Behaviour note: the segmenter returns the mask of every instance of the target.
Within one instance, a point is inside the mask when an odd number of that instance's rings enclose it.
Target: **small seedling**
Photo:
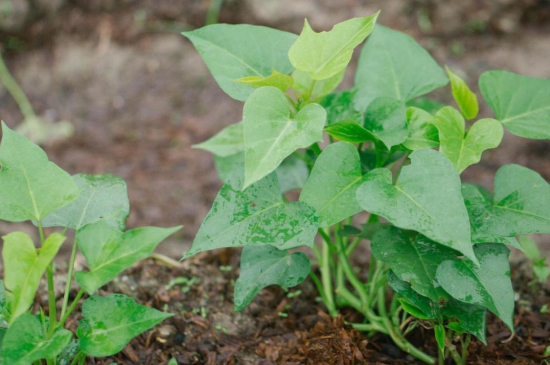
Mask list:
[[[242,120],[221,130],[216,136],[194,147],[212,152],[223,185],[185,258],[204,251],[227,247],[243,247],[239,278],[235,284],[234,299],[236,311],[245,308],[265,286],[294,287],[310,275],[330,315],[336,316],[342,307],[352,307],[364,315],[364,322],[351,325],[360,330],[388,335],[400,349],[431,365],[436,358],[411,344],[405,336],[417,322],[434,329],[441,364],[450,356],[458,365],[465,364],[472,335],[485,343],[487,309],[495,314],[513,331],[514,299],[506,244],[520,249],[516,235],[550,233],[550,185],[535,171],[513,164],[501,167],[495,175],[493,192],[478,186],[461,182],[461,172],[480,161],[484,151],[499,147],[505,128],[514,135],[535,139],[550,139],[550,80],[522,76],[504,71],[486,71],[479,79],[480,91],[496,118],[478,118],[478,97],[461,77],[442,67],[410,36],[376,24],[378,14],[339,22],[331,31],[318,33],[306,22],[300,35],[257,26],[216,24],[184,34],[195,46],[220,87],[232,98],[244,102]],[[368,37],[359,58],[353,89],[335,92],[355,49]],[[351,264],[359,245],[369,240],[372,253],[368,272]],[[447,106],[424,95],[449,84],[456,106]],[[310,259],[304,253],[288,251],[299,247],[311,249],[319,271],[311,271]],[[300,190],[299,201],[289,200],[288,190]],[[390,288],[394,294],[388,302]]]
[[[180,228],[146,227],[125,231],[125,222],[130,210],[125,181],[113,175],[70,175],[48,160],[44,151],[25,137],[13,131],[2,122],[2,141],[0,147],[0,219],[9,222],[31,221],[36,225],[40,244],[38,249],[29,234],[18,231],[3,236],[2,258],[4,263],[4,282],[0,281],[0,363],[14,365],[42,364],[43,359],[49,365],[83,364],[87,356],[104,357],[113,355],[122,350],[131,339],[172,315],[137,304],[134,299],[120,294],[100,296],[95,293],[123,271],[139,261],[149,256],[161,241]],[[59,311],[54,284],[54,260],[63,244],[68,240],[64,233],[69,229],[75,232],[64,293]],[[74,314],[85,294],[90,297],[83,301],[76,335],[79,340],[73,340],[73,333],[65,328],[68,318]],[[45,274],[47,281],[48,307],[43,308],[34,302],[41,279]],[[74,264],[78,250],[85,257],[89,269],[75,272]],[[79,286],[79,292],[71,299],[71,287],[74,279]],[[63,230],[46,232],[46,227],[57,227]]]

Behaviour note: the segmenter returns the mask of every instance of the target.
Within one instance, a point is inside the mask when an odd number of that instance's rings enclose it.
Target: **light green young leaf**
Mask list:
[[[30,220],[40,221],[50,213],[68,204],[78,196],[79,191],[71,176],[50,161],[43,150],[25,137],[11,130],[2,121],[2,129],[3,135],[0,147],[0,219],[12,222],[20,222]]]
[[[395,227],[391,227],[387,229],[382,229],[377,232],[371,242],[371,247],[374,257],[388,265],[400,280],[410,283],[413,289],[420,294],[436,302],[449,299],[449,295],[435,283],[436,270],[440,263],[448,259],[452,259],[457,256],[456,252],[432,241],[419,234],[413,242],[407,234],[407,233]]]
[[[352,56],[354,48],[364,41],[372,31],[376,22],[379,12],[371,16],[354,18],[335,25],[331,31],[317,33],[310,27],[309,23],[305,20],[303,29],[300,35],[289,51],[288,55],[291,62],[294,67],[299,70],[310,73],[312,79],[319,80],[326,79],[336,74],[346,68]]]
[[[353,89],[334,93],[328,95],[319,102],[325,109],[327,113],[327,124],[331,125],[338,122],[348,120],[363,124],[363,117],[360,112],[356,111],[353,106],[353,100],[356,90]]]
[[[2,363],[12,365],[30,365],[37,361],[48,358],[49,359],[54,358],[65,348],[72,338],[72,333],[65,329],[58,329],[51,338],[46,338],[43,332],[42,324],[38,318],[31,314],[24,314],[11,324],[6,333],[2,342],[2,349],[0,357]]]
[[[214,24],[189,32],[183,33],[194,45],[202,57],[208,68],[219,85],[228,95],[237,100],[245,101],[251,93],[255,90],[255,86],[247,85],[234,80],[250,76],[269,77],[274,69],[284,74],[289,74],[293,69],[287,55],[290,48],[297,38],[295,34],[285,32],[265,27],[242,24],[238,25],[220,24]]]
[[[123,232],[109,225],[102,220],[84,227],[78,231],[77,243],[87,262],[89,271],[79,271],[75,273],[75,279],[85,291],[92,295],[98,289],[113,279],[120,273],[134,264],[147,257],[151,254],[161,241],[181,228],[181,226],[172,228],[144,227]]]
[[[26,234],[22,232],[13,232],[3,237],[4,243],[2,254],[4,262],[4,282],[7,289],[11,291],[13,296],[10,306],[10,310],[11,314],[10,323],[12,323],[21,315],[27,311],[33,302],[40,280],[46,269],[57,253],[66,238],[62,235],[58,233],[51,234],[45,241],[39,253],[37,251],[31,238]]]
[[[437,242],[460,252],[476,262],[470,239],[471,234],[468,214],[461,193],[460,177],[449,160],[441,154],[433,150],[417,150],[410,155],[411,165],[403,167],[395,186],[390,183],[381,181],[367,181],[357,189],[357,201],[362,208],[370,213],[380,215],[398,227],[406,229],[414,230]]]
[[[345,68],[329,78],[322,80],[316,80],[312,79],[309,73],[299,70],[295,70],[292,75],[294,82],[294,89],[304,95],[309,95],[309,100],[314,100],[327,95],[338,87],[343,79],[345,72]]]
[[[441,353],[442,352],[443,352],[445,348],[445,329],[443,325],[438,323],[434,325],[434,330],[436,342]]]
[[[72,177],[77,187],[82,190],[78,198],[66,206],[56,211],[49,214],[43,221],[43,227],[65,227],[77,230],[88,224],[102,220],[111,226],[124,229],[125,225],[125,221],[129,214],[129,201],[126,184],[122,178],[109,174],[95,175],[77,174]]]
[[[479,261],[479,267],[467,259],[455,259],[442,262],[437,270],[436,279],[446,292],[458,300],[466,303],[480,305],[488,309],[496,315],[513,331],[514,294],[510,277],[510,268],[508,259],[509,251],[504,245],[496,243],[489,243],[485,244],[478,244],[473,248]]]
[[[352,120],[343,120],[325,127],[324,131],[334,138],[338,140],[353,143],[362,143],[368,141],[377,141],[378,139],[374,134],[356,122]]]
[[[288,249],[300,246],[312,246],[317,231],[318,221],[313,208],[302,202],[284,202],[277,176],[273,173],[243,191],[234,188],[229,185],[224,185],[220,191],[196,236],[192,246],[183,258],[189,257],[199,252],[218,248],[231,247],[272,245],[280,249]]]
[[[281,73],[275,70],[273,70],[271,75],[266,77],[260,76],[249,76],[245,77],[235,80],[235,81],[243,84],[252,86],[256,88],[267,86],[272,86],[277,88],[284,92],[293,86],[294,82],[293,77]]]
[[[522,248],[524,253],[528,259],[532,261],[536,261],[540,259],[541,257],[540,252],[537,245],[531,238],[527,236],[521,235],[519,238],[519,242]]]
[[[306,203],[316,209],[320,227],[327,227],[332,225],[360,212],[361,208],[357,203],[355,195],[357,189],[367,178],[362,175],[360,159],[358,151],[352,144],[345,142],[338,142],[327,146],[318,158],[309,178],[300,195],[300,201]]]
[[[193,145],[192,147],[208,151],[216,156],[223,157],[227,157],[238,153],[244,150],[244,140],[243,123],[239,122],[228,126],[223,129],[213,137],[201,143]]]
[[[90,356],[99,357],[111,356],[122,350],[130,340],[173,315],[161,312],[155,309],[137,304],[134,299],[120,294],[112,294],[106,297],[92,296],[83,303],[82,310],[83,319],[79,323],[76,333],[80,340],[80,346],[83,352]]]
[[[465,121],[461,114],[455,109],[451,107],[444,107],[430,120],[437,128],[439,132],[440,147],[440,151],[451,160],[459,173],[471,165],[480,162],[483,151],[498,147],[503,137],[503,129],[501,125],[497,120],[491,119],[482,119],[473,124],[465,136]]]
[[[406,102],[428,93],[447,84],[448,80],[443,71],[431,56],[410,36],[383,26],[377,25],[361,53],[355,78],[355,86],[358,90],[355,99],[355,108],[360,111],[365,111],[370,103],[377,97],[389,97]]]
[[[470,216],[472,228],[472,234],[474,238],[488,238],[484,242],[491,242],[493,237],[511,237],[522,234],[543,233],[550,233],[550,185],[536,172],[518,165],[507,165],[500,168],[495,175],[494,194],[492,198],[484,194],[475,186],[464,184],[462,191]]]
[[[307,165],[304,161],[293,155],[287,157],[276,170],[276,173],[280,184],[281,192],[284,193],[291,190],[300,189],[306,184],[309,174],[309,170]]]
[[[326,111],[318,104],[309,104],[299,111],[295,116],[291,116],[291,111],[285,96],[279,89],[272,87],[263,87],[255,91],[245,103],[243,114],[245,150],[245,180],[243,188],[247,187],[274,171],[285,158],[298,149],[307,147],[316,142],[322,140],[322,132],[326,117]]]
[[[393,146],[401,144],[407,139],[408,135],[406,116],[406,108],[404,103],[399,100],[386,97],[381,97],[375,99],[370,103],[366,112],[364,125],[366,129],[370,131],[389,149]]]
[[[439,134],[435,125],[431,123],[432,115],[429,113],[419,108],[413,107],[408,107],[406,110],[406,114],[408,135],[407,139],[403,142],[403,146],[409,150],[430,149],[435,148],[439,146]]]
[[[250,304],[259,292],[264,288],[270,285],[277,285],[287,288],[296,286],[308,276],[311,266],[310,261],[305,254],[298,252],[290,254],[285,250],[280,250],[271,246],[254,247],[250,246],[243,249],[241,258],[240,275],[235,284],[234,299],[235,307],[235,311],[240,311]]]
[[[477,97],[475,93],[471,91],[466,82],[458,76],[451,71],[447,66],[446,71],[451,83],[452,91],[453,96],[463,115],[466,119],[472,120],[477,116],[479,111],[479,107]]]
[[[482,74],[479,80],[479,85],[484,98],[494,112],[497,118],[509,131],[517,136],[534,139],[550,139],[550,80],[546,79],[523,76],[505,71],[489,71]]]

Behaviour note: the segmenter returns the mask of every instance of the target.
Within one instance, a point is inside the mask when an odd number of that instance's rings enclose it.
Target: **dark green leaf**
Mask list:
[[[464,303],[456,300],[450,300],[443,305],[440,312],[447,318],[454,318],[458,320],[463,328],[465,330],[472,334],[486,344],[486,311],[484,307],[476,305]]]
[[[404,103],[399,100],[387,97],[381,97],[373,100],[369,105],[366,112],[364,126],[368,130],[378,138],[389,149],[393,146],[401,144],[407,139],[408,135],[406,116],[406,108]]]
[[[435,324],[434,327],[435,336],[437,344],[441,352],[443,352],[445,348],[445,344],[446,338],[445,331],[446,333],[444,326],[441,324]]]
[[[409,150],[428,149],[439,147],[439,134],[436,126],[431,121],[432,115],[424,110],[414,107],[408,107],[406,111],[408,135],[407,139],[403,142],[403,146]]]
[[[280,250],[271,246],[263,246],[261,247],[244,247],[241,258],[240,275],[235,284],[234,300],[235,304],[235,310],[239,311],[245,308],[256,296],[262,289],[270,285],[279,285],[285,288],[296,286],[309,275],[311,263],[305,254],[298,252],[290,254],[285,250]]]
[[[412,288],[410,284],[404,281],[400,280],[394,272],[390,270],[388,276],[388,284],[400,297],[400,302],[409,304],[409,307],[413,306],[418,309],[424,318],[415,314],[408,312],[420,319],[433,319],[437,318],[437,308],[434,302],[428,298],[419,294],[414,290]]]
[[[353,120],[343,120],[325,127],[324,131],[337,140],[354,143],[362,143],[368,141],[376,141],[377,137],[372,133]]]
[[[356,90],[350,90],[333,93],[325,97],[320,103],[325,109],[327,113],[327,122],[329,125],[346,120],[351,120],[359,123],[363,123],[363,118],[360,112],[356,111],[353,106],[353,100]]]
[[[56,360],[58,365],[72,365],[71,363],[80,350],[79,341],[77,340],[71,340],[67,346],[58,354]]]

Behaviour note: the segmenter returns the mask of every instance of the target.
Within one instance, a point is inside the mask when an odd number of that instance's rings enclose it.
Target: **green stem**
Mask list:
[[[84,294],[85,293],[84,289],[81,289],[69,307],[65,314],[61,319],[59,323],[58,327],[63,327],[66,321],[70,315],[74,310],[78,304],[78,303]]]
[[[206,24],[204,25],[209,25],[218,23],[219,19],[219,15],[223,1],[224,0],[211,0],[209,10],[208,8],[206,19]]]
[[[48,293],[49,315],[50,322],[47,337],[50,338],[54,333],[55,329],[57,325],[57,313],[55,293],[55,289],[53,269],[53,260],[48,266],[46,270],[47,282]],[[45,237],[43,228],[41,220],[38,223],[38,229],[42,248],[44,245]]]
[[[365,286],[356,275],[348,260],[344,247],[340,246],[338,253],[338,258],[343,270],[346,277],[357,293],[358,293],[363,307],[367,305],[368,301],[368,295],[365,289]]]
[[[69,299],[70,290],[72,282],[74,267],[77,251],[77,234],[76,232],[73,241],[73,245],[70,259],[68,272],[63,301],[61,313],[61,318],[65,315]]]
[[[334,298],[333,287],[330,266],[330,252],[329,243],[325,241],[322,245],[322,261],[320,269],[321,274],[321,278],[326,299],[325,303],[329,312],[329,314],[333,317],[337,316],[338,313],[336,309]]]
[[[0,81],[3,83],[7,90],[16,102],[25,118],[31,118],[37,116],[31,104],[26,95],[15,79],[9,71],[0,52]]]

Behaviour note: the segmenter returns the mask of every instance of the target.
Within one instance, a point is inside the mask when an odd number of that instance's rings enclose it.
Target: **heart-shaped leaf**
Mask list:
[[[401,228],[414,230],[437,242],[460,252],[475,261],[475,257],[470,240],[470,227],[468,215],[461,193],[460,178],[450,161],[440,153],[433,150],[417,150],[410,155],[411,165],[404,167],[395,185],[387,182],[377,180],[366,182],[357,189],[357,200],[360,206],[367,211],[384,217],[396,226]]]
[[[352,144],[345,142],[340,142],[328,145],[318,158],[312,171],[309,179],[304,187],[300,196],[300,201],[304,202],[315,208],[319,217],[319,227],[328,227],[361,211],[361,208],[356,201],[356,190],[367,178],[362,175],[359,153]]]
[[[273,70],[272,74],[266,77],[258,76],[250,76],[242,78],[235,80],[235,81],[243,84],[252,86],[256,88],[267,86],[272,86],[277,88],[284,92],[293,86],[294,81],[292,77],[281,73],[275,70]]]
[[[169,313],[164,313],[152,308],[140,305],[132,298],[119,294],[112,294],[106,297],[92,296],[83,303],[82,310],[83,319],[79,323],[76,333],[80,340],[81,350],[89,356],[100,357],[110,356],[119,352],[127,345],[130,340],[173,315]]]
[[[236,312],[244,309],[256,296],[262,289],[270,285],[279,285],[285,288],[296,286],[306,278],[310,271],[311,265],[309,260],[305,254],[298,252],[291,254],[284,250],[279,250],[273,246],[251,247],[244,247],[241,258],[240,275],[235,284],[234,300]]]
[[[511,237],[521,234],[544,233],[550,233],[550,185],[536,172],[518,165],[507,165],[500,168],[495,175],[494,194],[492,198],[484,194],[474,186],[465,184],[462,189],[466,205],[469,211],[473,237],[481,239],[486,238],[486,242],[491,242],[491,237]]]
[[[327,124],[331,125],[332,124],[347,120],[349,121],[353,121],[363,124],[363,118],[360,112],[356,111],[353,106],[353,100],[356,92],[355,88],[351,90],[349,90],[333,93],[328,95],[319,102],[325,109],[327,113]]]
[[[326,117],[326,112],[319,104],[309,104],[292,117],[290,108],[284,95],[279,89],[272,87],[263,87],[255,91],[245,103],[243,114],[245,151],[245,180],[243,189],[274,171],[285,158],[298,149],[307,147],[316,142],[322,140],[322,132]]]
[[[194,45],[202,57],[208,68],[219,85],[228,95],[237,100],[245,101],[251,93],[255,90],[254,86],[234,81],[247,76],[269,77],[274,69],[284,74],[289,74],[293,69],[287,55],[290,48],[298,37],[294,34],[265,27],[242,24],[237,25],[221,24],[214,24],[189,32],[183,33]]]
[[[379,260],[387,264],[398,277],[401,280],[410,283],[413,289],[420,294],[427,297],[436,302],[441,300],[450,298],[448,294],[435,282],[436,270],[441,262],[456,257],[456,252],[432,241],[419,234],[413,242],[406,232],[394,227],[389,228],[379,230],[375,235],[371,243],[372,254]]]
[[[410,36],[383,26],[377,25],[375,29],[361,52],[355,79],[355,86],[358,90],[355,99],[355,108],[360,111],[365,111],[370,103],[377,97],[390,97],[404,102],[409,101],[419,96],[426,94],[435,89],[446,85],[448,80],[443,71],[431,56]]]
[[[20,222],[30,220],[40,221],[50,213],[70,203],[79,196],[79,190],[70,175],[48,160],[44,151],[25,137],[11,130],[2,121],[2,129],[3,135],[0,147],[0,219],[12,222]]]
[[[500,318],[513,332],[514,294],[510,277],[510,268],[508,259],[509,251],[504,245],[496,243],[488,243],[486,244],[477,244],[474,249],[476,256],[479,260],[479,267],[467,259],[462,260],[458,259],[448,260],[441,263],[437,270],[436,279],[446,292],[458,300],[466,303],[480,305],[488,309]]]
[[[86,259],[89,271],[80,271],[75,273],[75,279],[84,290],[91,294],[114,278],[120,273],[134,264],[150,255],[161,241],[181,228],[181,227],[168,228],[144,227],[123,232],[109,225],[103,221],[88,225],[78,231],[77,244]]]
[[[285,202],[282,196],[279,183],[276,174],[271,174],[243,191],[236,189],[229,185],[224,185],[220,191],[196,236],[192,246],[183,258],[189,257],[199,252],[218,248],[231,247],[272,245],[280,249],[288,249],[304,245],[309,246],[313,244],[318,225],[318,219],[313,208],[302,202]]]
[[[288,55],[291,62],[294,67],[299,70],[310,73],[312,79],[319,80],[326,79],[336,74],[346,67],[351,59],[354,48],[364,41],[374,28],[379,12],[371,16],[354,18],[335,25],[331,31],[317,33],[310,27],[309,23],[305,20],[303,29],[300,35],[289,51]]]
[[[77,230],[88,224],[102,220],[109,225],[123,230],[125,226],[125,221],[129,214],[129,202],[126,184],[123,179],[110,174],[96,175],[76,174],[73,178],[78,188],[82,190],[78,198],[66,206],[48,215],[43,221],[43,227],[65,227]]]
[[[447,66],[446,71],[451,83],[452,91],[453,96],[463,116],[467,119],[472,120],[477,116],[479,111],[479,107],[477,97],[475,93],[471,91],[466,82],[458,76],[451,71]]]
[[[402,101],[386,97],[381,97],[373,100],[369,105],[366,112],[364,125],[366,129],[376,136],[376,138],[383,142],[385,146],[389,149],[393,146],[403,143],[407,139],[408,135],[406,116],[406,109],[405,105]]]
[[[39,253],[37,251],[31,238],[26,234],[22,232],[13,232],[3,237],[4,243],[2,254],[4,262],[4,282],[7,289],[11,291],[13,297],[10,304],[10,313],[11,311],[10,323],[13,323],[16,319],[27,311],[33,302],[41,279],[47,267],[52,261],[66,238],[58,233],[53,233],[45,240]]]
[[[451,160],[459,173],[471,165],[480,162],[482,154],[484,150],[498,147],[503,137],[503,129],[501,125],[497,120],[491,119],[482,119],[473,124],[465,136],[465,122],[460,112],[451,107],[445,107],[438,111],[431,121],[437,128],[439,132],[440,147],[440,151]]]
[[[299,158],[293,155],[287,157],[276,170],[276,173],[280,184],[281,192],[285,192],[297,189],[302,189],[308,180],[309,172],[307,164]]]
[[[550,139],[550,80],[546,79],[523,76],[505,71],[489,71],[482,74],[479,80],[479,85],[484,98],[494,112],[498,120],[512,133],[522,137],[534,139]]]
[[[46,338],[43,332],[42,324],[38,318],[31,314],[23,314],[15,321],[9,327],[2,341],[2,349],[0,357],[3,364],[18,365],[30,365],[43,359],[48,359],[55,358],[65,347],[70,341],[72,337],[72,333],[68,330],[64,329],[58,329],[50,338]]]
[[[228,126],[223,129],[217,134],[211,138],[199,144],[193,145],[193,148],[199,148],[208,151],[217,156],[226,157],[236,154],[244,150],[244,140],[243,123],[239,122]]]
[[[406,114],[408,134],[407,139],[403,142],[403,146],[409,150],[430,149],[435,148],[439,146],[439,134],[436,126],[430,122],[433,115],[419,108],[413,107],[407,107]]]

